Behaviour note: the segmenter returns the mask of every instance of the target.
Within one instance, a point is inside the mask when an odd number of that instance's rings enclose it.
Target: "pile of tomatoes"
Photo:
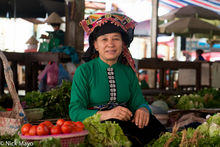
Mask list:
[[[41,123],[38,125],[33,125],[29,123],[25,124],[21,127],[21,131],[22,135],[29,136],[34,136],[39,135],[37,136],[48,135],[63,134],[79,132],[84,130],[84,125],[83,123],[79,121],[75,122],[71,121],[66,121],[63,119],[59,119],[56,121],[56,125],[55,125],[50,121],[45,121]]]

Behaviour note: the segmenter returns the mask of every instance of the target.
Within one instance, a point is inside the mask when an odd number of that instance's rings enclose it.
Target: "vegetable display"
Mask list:
[[[202,146],[209,147],[215,147],[220,146],[220,113],[217,113],[209,118],[206,122],[203,123],[195,129],[191,128],[186,129],[180,132],[178,132],[178,127],[176,126],[173,127],[173,129],[172,133],[168,132],[167,132],[161,136],[161,137],[156,140],[155,140],[148,144],[149,147],[174,147],[180,146],[185,147],[190,147],[199,146],[204,147]]]
[[[177,104],[177,105],[179,109],[187,110],[195,108],[195,109],[204,108],[203,102],[203,98],[200,95],[196,94],[188,94],[190,95],[185,95],[181,96]]]
[[[93,146],[105,147],[106,146],[119,147],[123,146],[125,147],[129,147],[131,146],[131,142],[128,140],[127,136],[125,136],[121,128],[118,124],[114,122],[106,121],[102,123],[100,121],[100,114],[96,114],[90,117],[89,117],[83,121],[83,123],[85,126],[85,127],[89,132],[88,136],[87,137],[88,144],[92,145]]]
[[[212,88],[206,88],[204,89],[203,89],[197,92],[198,94],[204,98],[204,104],[205,108],[220,108],[220,91],[216,89]]]
[[[194,109],[205,108],[220,108],[220,91],[219,89],[211,88],[205,88],[198,91],[193,92],[192,94],[178,95],[170,96],[168,97],[163,95],[159,95],[157,99],[163,100],[168,104],[169,108],[174,109],[185,109],[183,110],[191,109],[196,108]]]
[[[61,86],[59,87],[57,87],[49,91],[45,92],[42,93],[38,91],[34,91],[26,93],[25,97],[21,99],[23,107],[30,108],[42,108],[44,109],[44,113],[43,117],[44,119],[53,118],[69,118],[69,112],[68,107],[70,100],[71,86],[71,82],[67,81],[63,81]]]
[[[55,125],[50,121],[45,121],[41,123],[38,125],[33,125],[29,123],[25,124],[21,127],[21,134],[25,136],[34,136],[39,135],[37,136],[50,135],[63,134],[79,132],[84,130],[84,124],[81,122],[66,121],[63,119],[59,119],[56,121],[56,125]],[[59,123],[62,121],[63,121],[63,123]]]

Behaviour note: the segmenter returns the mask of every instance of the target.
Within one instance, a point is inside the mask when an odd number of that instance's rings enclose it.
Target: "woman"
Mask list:
[[[49,44],[49,48],[50,52],[53,48],[56,48],[64,45],[64,31],[60,29],[61,24],[64,22],[60,16],[55,12],[54,12],[49,15],[49,16],[45,21],[45,23],[47,23],[51,25],[54,31],[47,31],[49,34],[49,36],[48,36],[50,40]]]
[[[165,129],[155,117],[151,114],[151,110],[148,105],[148,104],[144,98],[136,76],[136,72],[133,60],[128,49],[129,46],[133,39],[133,34],[135,23],[133,20],[124,15],[113,13],[98,13],[90,16],[81,22],[82,27],[89,34],[89,47],[83,58],[87,62],[78,67],[74,75],[71,94],[71,99],[69,109],[70,118],[74,121],[82,121],[88,117],[96,113],[101,114],[101,121],[116,121],[120,125],[124,132],[132,142],[134,146],[142,146],[151,140],[158,137],[160,133],[165,131]]]

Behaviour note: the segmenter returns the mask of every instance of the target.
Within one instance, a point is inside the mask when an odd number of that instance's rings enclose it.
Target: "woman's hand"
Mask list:
[[[148,125],[150,114],[149,116],[149,112],[147,108],[143,107],[142,107],[138,109],[137,109],[135,113],[134,118],[132,121],[133,122],[140,128],[142,128]]]
[[[101,114],[101,121],[111,119],[116,119],[124,121],[127,121],[131,119],[132,115],[132,113],[128,108],[120,106],[118,106],[110,110],[103,111],[99,111],[96,113]]]

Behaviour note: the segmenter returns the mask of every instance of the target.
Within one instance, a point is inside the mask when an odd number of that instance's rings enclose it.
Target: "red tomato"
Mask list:
[[[37,135],[41,135],[40,136],[44,135],[48,135],[49,133],[49,129],[45,124],[41,124],[37,126]]]
[[[55,134],[61,134],[62,133],[61,128],[59,125],[57,126],[53,126],[50,130],[50,134],[54,135]]]
[[[70,125],[74,127],[75,126],[73,122],[71,121],[66,121],[62,124],[65,125]]]
[[[45,121],[39,124],[44,124],[49,128],[53,127],[53,126],[52,122],[49,121]]]
[[[72,133],[73,127],[73,126],[66,124],[65,124],[61,126],[61,130],[63,134],[70,133]]]
[[[24,135],[29,132],[29,131],[32,126],[31,124],[27,123],[28,124],[24,124],[21,129],[22,136],[23,135]]]
[[[73,133],[79,132],[84,130],[83,129],[78,127],[74,126],[72,130],[72,134]]]
[[[85,127],[83,123],[79,121],[78,121],[74,123],[76,127],[84,129]]]
[[[28,132],[30,136],[34,136],[37,135],[37,125],[32,125],[32,126],[29,131],[30,132]]]
[[[28,132],[23,135],[25,136],[30,136],[29,132]]]
[[[62,126],[65,121],[64,119],[59,119],[56,121],[56,125]]]

